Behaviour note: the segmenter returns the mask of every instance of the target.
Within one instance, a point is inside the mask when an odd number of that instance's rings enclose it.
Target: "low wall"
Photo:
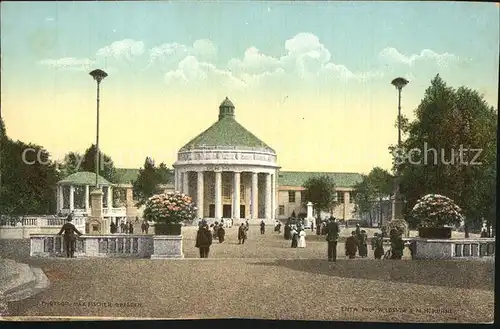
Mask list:
[[[432,239],[414,238],[415,244],[414,259],[420,259],[424,260],[435,259],[454,259],[490,257],[494,258],[495,252],[495,238],[462,239]]]
[[[0,239],[21,239],[28,238],[33,234],[57,234],[62,226],[66,222],[64,218],[53,216],[28,216],[16,220],[16,219],[2,217],[0,224]],[[76,217],[72,222],[79,231],[84,232],[85,230],[85,217]]]

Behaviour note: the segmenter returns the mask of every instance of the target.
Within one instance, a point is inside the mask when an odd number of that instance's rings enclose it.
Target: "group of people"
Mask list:
[[[306,239],[305,241],[306,234],[305,230],[302,224],[292,224],[291,222],[287,222],[285,225],[284,230],[284,236],[285,240],[291,240],[291,248],[305,248],[306,246]]]
[[[225,231],[223,222],[220,223],[216,222],[209,227],[208,223],[204,220],[200,220],[199,224],[199,228],[197,234],[195,243],[195,247],[199,249],[200,254],[200,258],[207,258],[209,254],[210,248],[213,242],[213,239],[218,239],[219,243],[223,243],[225,239]],[[247,234],[249,227],[248,221],[245,223],[241,223],[238,229],[238,244],[243,244],[247,238]]]

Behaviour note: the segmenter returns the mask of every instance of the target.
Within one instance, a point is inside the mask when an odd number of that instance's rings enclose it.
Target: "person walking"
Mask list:
[[[373,246],[374,244],[374,255],[375,259],[381,259],[381,258],[384,254],[385,253],[383,245],[383,237],[381,234],[375,233],[375,235],[373,239],[374,241]]]
[[[335,217],[332,216],[329,221],[329,223],[327,226],[326,239],[328,246],[328,261],[330,261],[335,262],[337,257],[337,245],[339,234],[339,226],[337,222],[336,221]]]
[[[291,230],[292,240],[291,244],[291,248],[297,248],[298,244],[298,232],[296,226],[297,225],[292,225]]]
[[[200,249],[199,250],[200,254],[200,258],[208,258],[210,247],[212,243],[212,235],[207,225],[202,225],[204,226],[201,226],[197,233],[195,247]]]
[[[141,225],[141,229],[143,234],[148,234],[149,224],[147,220],[145,219],[144,219]]]
[[[291,226],[288,222],[285,224],[284,231],[284,236],[285,240],[290,240],[291,238]]]
[[[397,230],[393,228],[390,232],[391,251],[391,255],[390,259],[402,259],[403,252],[404,248],[404,243],[402,239],[401,233]]]
[[[61,229],[57,235],[61,235],[64,233],[63,239],[64,247],[66,251],[66,258],[74,258],[76,239],[75,232],[79,236],[83,235],[71,222],[73,219],[73,212],[67,217],[67,221],[61,228]]]
[[[346,239],[345,246],[345,253],[348,258],[349,256],[349,259],[354,259],[356,255],[358,244],[358,242],[356,238],[356,232],[354,231],[352,231],[351,236]]]
[[[305,236],[306,238],[306,233],[304,229],[300,229],[298,236],[299,236],[298,243],[297,247],[300,248],[305,248],[306,246],[306,241]]]
[[[361,234],[358,248],[360,249],[359,252],[359,253],[362,258],[367,257],[368,252],[367,241],[367,237],[366,232],[365,230],[361,230]]]
[[[265,232],[265,223],[263,219],[260,224],[260,230],[261,234],[264,234]]]
[[[225,230],[222,223],[221,223],[219,228],[217,232],[217,236],[218,236],[219,243],[223,243],[225,238]]]
[[[110,227],[110,233],[112,234],[116,233],[117,228],[115,223],[113,222],[111,222]]]
[[[246,237],[246,228],[244,223],[241,223],[240,227],[238,229],[238,237],[239,243],[237,244],[244,244]]]

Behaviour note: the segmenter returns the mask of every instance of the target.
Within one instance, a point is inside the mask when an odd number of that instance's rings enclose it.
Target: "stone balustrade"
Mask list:
[[[495,252],[495,238],[460,239],[434,239],[414,238],[416,249],[414,252],[414,259],[459,259],[482,258],[487,257],[494,258]]]
[[[99,235],[97,236],[83,235],[77,239],[76,244],[75,256],[78,258],[89,257],[120,257],[143,258],[149,258],[153,252],[153,236],[151,235],[109,234],[111,235]],[[30,235],[30,257],[65,257],[63,237],[58,235],[36,234]]]
[[[117,208],[103,208],[103,216],[112,217],[125,217],[126,215],[126,207],[119,207]]]

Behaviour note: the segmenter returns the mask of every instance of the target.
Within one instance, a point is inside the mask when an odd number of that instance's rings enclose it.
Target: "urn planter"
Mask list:
[[[157,223],[155,226],[155,234],[158,235],[163,235],[176,236],[181,235],[182,224],[174,223]]]
[[[451,239],[452,232],[452,228],[450,227],[420,227],[418,230],[419,236],[420,238],[433,239]]]

